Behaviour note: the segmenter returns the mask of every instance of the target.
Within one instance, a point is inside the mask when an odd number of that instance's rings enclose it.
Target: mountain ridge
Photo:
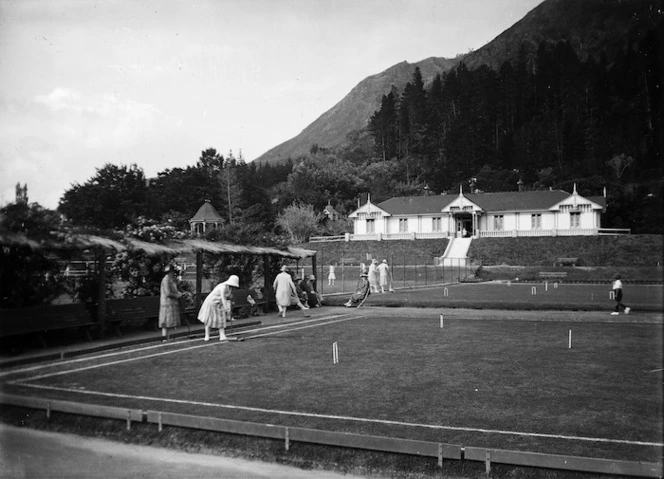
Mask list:
[[[365,128],[370,116],[379,109],[382,96],[388,93],[394,85],[400,93],[412,77],[415,68],[419,66],[425,86],[429,84],[437,74],[443,74],[463,62],[470,70],[485,65],[497,71],[505,61],[515,61],[522,52],[531,63],[541,42],[556,43],[560,41],[569,42],[582,59],[592,54],[598,62],[605,59],[610,63],[611,59],[662,20],[662,11],[656,0],[545,0],[487,44],[472,52],[453,58],[429,57],[414,63],[402,61],[361,81],[342,99],[305,128],[296,136],[272,148],[254,160],[260,163],[278,163],[307,154],[314,144],[324,148],[344,147],[350,143],[349,135]]]

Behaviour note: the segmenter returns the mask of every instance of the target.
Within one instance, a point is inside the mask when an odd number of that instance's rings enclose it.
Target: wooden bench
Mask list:
[[[74,303],[76,304],[54,305],[5,309],[0,310],[0,338],[31,334],[38,334],[43,346],[46,347],[44,336],[49,331],[73,328],[83,329],[88,339],[91,340],[90,329],[96,324],[84,304]]]
[[[146,296],[146,297],[115,299],[106,300],[106,320],[108,324],[114,327],[120,335],[122,332],[121,328],[123,324],[132,323],[140,323],[154,330],[158,330],[158,321],[160,305],[160,296]],[[195,312],[194,308],[181,308],[182,316],[181,314],[182,323],[189,327],[188,316]]]
[[[144,297],[116,299],[111,299],[106,301],[106,320],[107,324],[114,326],[119,334],[121,334],[123,325],[129,323],[134,323],[139,322],[143,324],[147,324],[151,323],[153,319],[157,319],[159,315],[159,304],[160,300],[159,296],[148,296]],[[155,322],[152,328],[157,330],[157,323]]]
[[[344,265],[351,266],[355,264],[359,264],[359,263],[356,258],[348,257],[350,258],[340,258],[339,262],[340,262],[341,265]]]
[[[232,292],[232,318],[245,318],[254,315],[255,317],[260,310],[265,311],[265,309],[269,303],[263,294],[253,289],[234,289]],[[248,296],[252,297],[255,303],[255,309],[247,300]]]
[[[546,280],[551,279],[561,281],[567,276],[567,272],[539,272],[539,277]]]
[[[578,258],[575,258],[569,257],[567,258],[558,258],[556,264],[555,262],[554,266],[575,266],[578,262]]]

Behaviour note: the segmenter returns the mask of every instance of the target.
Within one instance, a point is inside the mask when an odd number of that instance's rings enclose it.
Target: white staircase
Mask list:
[[[459,266],[463,267],[467,266],[467,253],[473,238],[452,238],[444,254],[441,259],[441,266]]]

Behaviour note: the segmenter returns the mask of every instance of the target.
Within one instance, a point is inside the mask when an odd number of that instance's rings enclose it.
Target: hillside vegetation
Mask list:
[[[485,266],[498,265],[533,266],[552,266],[557,263],[559,258],[578,258],[576,266],[661,266],[663,254],[663,237],[659,235],[621,235],[615,236],[521,237],[517,238],[483,238],[472,241],[468,256],[472,262]]]

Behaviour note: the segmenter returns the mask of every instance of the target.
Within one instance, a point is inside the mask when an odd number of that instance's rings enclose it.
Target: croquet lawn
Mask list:
[[[438,316],[428,312],[414,318],[385,317],[366,308],[292,325],[289,329],[249,333],[246,341],[225,343],[192,340],[140,348],[32,370],[19,382],[3,384],[4,391],[95,403],[321,429],[434,441],[462,445],[628,460],[659,461],[662,453],[662,324],[502,320],[496,321],[457,317],[445,320],[442,329]],[[338,344],[339,363],[334,365],[332,344]]]
[[[395,306],[444,307],[467,308],[506,309],[603,311],[609,314],[616,304],[611,298],[610,284],[546,283],[523,283],[489,282],[487,283],[468,283],[411,288],[398,288],[395,293],[372,294],[367,301],[366,305]],[[633,315],[646,311],[662,311],[664,288],[660,285],[631,284],[624,287],[623,303],[631,307]],[[345,294],[337,297],[326,297],[327,304],[340,304],[349,298]]]

